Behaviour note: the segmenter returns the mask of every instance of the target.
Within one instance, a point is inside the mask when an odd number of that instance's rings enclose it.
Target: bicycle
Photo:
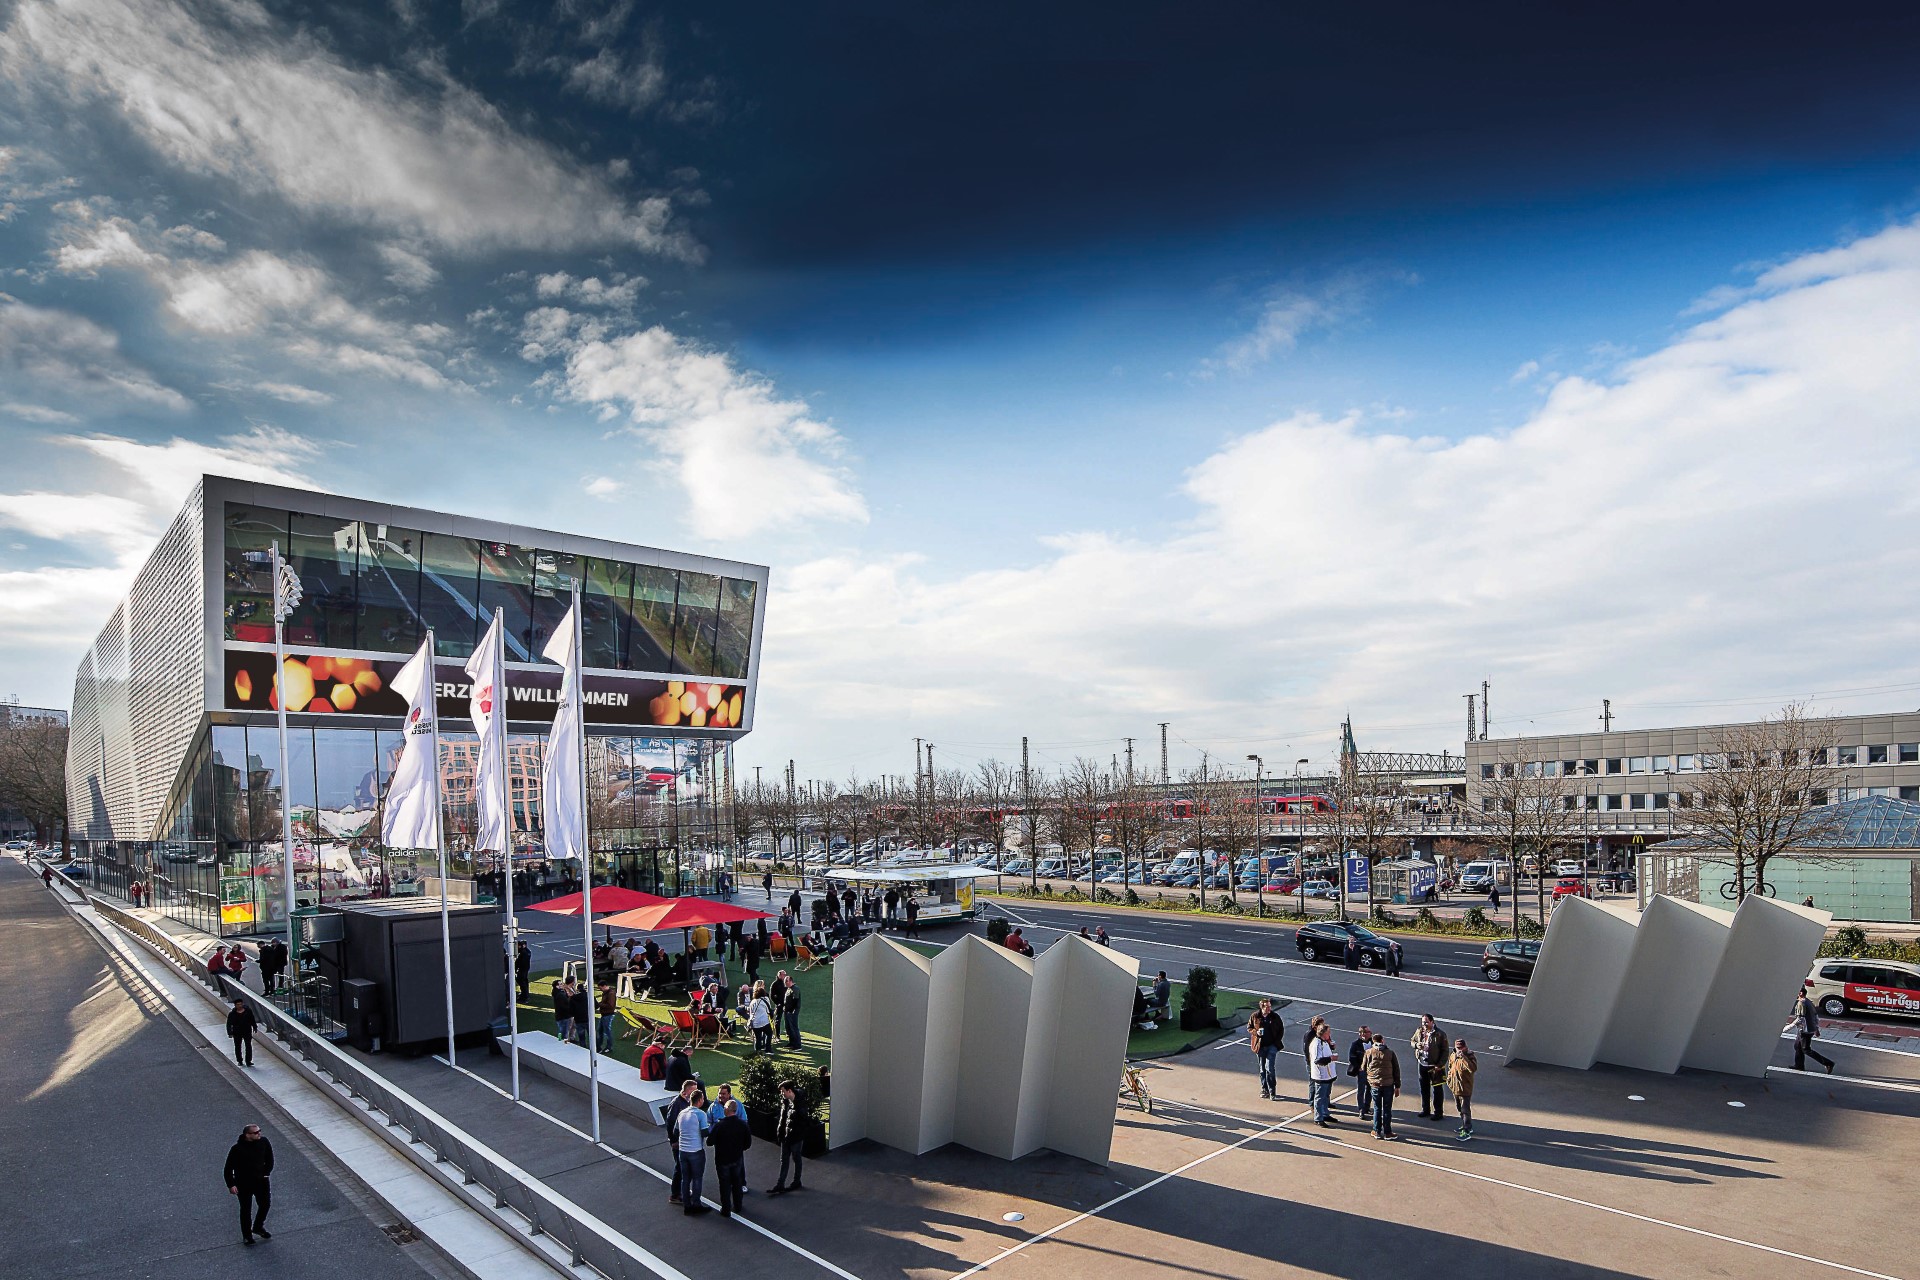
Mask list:
[[[1122,1079],[1120,1088],[1123,1095],[1129,1095],[1145,1114],[1153,1114],[1153,1099],[1151,1091],[1145,1080],[1143,1069],[1131,1062],[1124,1062]]]
[[[1771,898],[1777,896],[1775,888],[1770,882],[1759,881],[1748,887],[1748,893]],[[1733,880],[1720,884],[1719,891],[1724,899],[1732,901],[1739,897],[1739,888]]]

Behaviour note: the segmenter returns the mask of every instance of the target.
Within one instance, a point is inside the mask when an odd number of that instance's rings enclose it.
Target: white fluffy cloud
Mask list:
[[[199,332],[226,338],[278,337],[282,350],[312,364],[344,372],[371,372],[432,390],[449,384],[435,362],[441,334],[431,328],[392,321],[347,301],[328,272],[315,263],[256,249],[224,257],[225,245],[218,237],[200,237],[188,226],[157,235],[123,217],[102,214],[92,205],[76,203],[63,206],[65,236],[52,255],[60,271],[83,276],[120,268],[143,274],[162,291],[166,313],[175,321]]]
[[[0,36],[0,69],[16,84],[34,86],[68,108],[106,103],[138,138],[181,170],[221,179],[248,193],[270,193],[305,213],[325,215],[455,251],[626,246],[682,257],[699,257],[698,246],[675,227],[666,197],[627,200],[606,178],[514,128],[488,101],[429,66],[411,82],[384,71],[353,68],[316,36],[283,25],[254,0],[197,5],[161,0],[22,0]]]
[[[199,478],[208,472],[267,482],[313,487],[305,465],[317,455],[317,444],[269,427],[260,427],[210,443],[178,438],[155,442],[108,434],[55,436],[55,441],[74,450],[80,475],[66,488],[0,494],[0,527],[65,545],[84,564],[0,571],[0,658],[25,688],[62,689],[70,687],[73,666],[125,592],[148,553]]]
[[[1920,680],[1920,589],[1913,532],[1920,476],[1920,229],[1906,225],[1771,269],[1741,301],[1601,379],[1562,377],[1520,426],[1456,439],[1418,438],[1362,416],[1294,415],[1236,439],[1190,469],[1182,486],[1197,515],[1174,535],[1157,541],[1087,531],[1056,540],[1039,564],[940,578],[910,557],[830,559],[777,571],[762,677],[776,715],[748,746],[752,755],[819,752],[931,731],[957,741],[1010,743],[1026,730],[1068,737],[1135,735],[1172,716],[1182,736],[1225,753],[1287,743],[1321,756],[1346,710],[1371,746],[1457,747],[1460,694],[1493,676],[1496,731],[1521,732],[1532,713],[1588,707],[1608,695],[1638,723],[1698,721],[1703,712],[1651,708],[1700,698],[1754,698],[1745,714],[1815,691]],[[1592,719],[1584,709],[1538,727],[1577,729]],[[780,723],[803,725],[806,741],[784,736]]]
[[[0,293],[0,383],[16,394],[32,394],[40,403],[23,403],[12,407],[16,415],[47,422],[75,412],[151,409],[179,411],[190,407],[186,398],[123,355],[117,334],[86,318],[63,310],[35,306]]]
[[[810,418],[804,401],[782,399],[767,379],[736,367],[728,355],[695,345],[658,326],[624,336],[572,342],[565,366],[563,394],[624,417],[675,477],[688,502],[689,521],[698,535],[714,538],[740,537],[767,528],[808,521],[866,521],[867,505],[838,461],[843,442],[834,428]]]

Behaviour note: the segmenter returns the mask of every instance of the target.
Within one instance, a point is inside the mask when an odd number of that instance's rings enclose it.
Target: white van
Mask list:
[[[1458,883],[1461,892],[1484,893],[1496,886],[1505,886],[1511,884],[1511,867],[1507,862],[1475,861],[1467,864],[1462,869]]]

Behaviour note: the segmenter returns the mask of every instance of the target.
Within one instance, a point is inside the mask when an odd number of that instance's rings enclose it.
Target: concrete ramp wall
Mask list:
[[[1034,962],[970,935],[931,960],[889,938],[874,934],[834,961],[832,1146],[838,1147],[865,1138],[917,1154],[951,1141],[1006,1160],[1046,1147],[1102,1164],[1109,1158],[1118,1081],[1130,1027],[1138,964],[1135,959],[1076,937],[1062,938]]]

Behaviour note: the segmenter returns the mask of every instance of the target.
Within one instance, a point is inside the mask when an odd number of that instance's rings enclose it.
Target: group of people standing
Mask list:
[[[1452,1093],[1461,1120],[1456,1135],[1463,1142],[1474,1137],[1471,1104],[1478,1059],[1463,1038],[1450,1041],[1431,1014],[1425,1014],[1410,1041],[1419,1086],[1421,1119],[1443,1120],[1446,1095]],[[1399,1059],[1382,1034],[1361,1025],[1345,1056],[1346,1075],[1355,1081],[1355,1108],[1362,1120],[1370,1122],[1375,1140],[1393,1139],[1393,1102],[1403,1088]],[[1300,1047],[1308,1072],[1308,1097],[1315,1122],[1325,1128],[1336,1124],[1331,1096],[1342,1056],[1336,1045],[1332,1026],[1322,1016],[1312,1018]],[[1270,998],[1262,998],[1249,1021],[1249,1045],[1258,1060],[1261,1097],[1268,1101],[1278,1097],[1278,1059],[1283,1049],[1284,1024]]]
[[[680,1206],[688,1217],[710,1212],[703,1202],[708,1147],[712,1147],[721,1215],[725,1218],[742,1211],[746,1185],[745,1155],[753,1141],[744,1102],[734,1097],[730,1085],[721,1085],[711,1102],[697,1080],[686,1079],[666,1112],[664,1124],[674,1157],[674,1171],[669,1203]],[[773,1140],[781,1152],[780,1175],[769,1196],[803,1191],[804,1146],[812,1120],[793,1082],[782,1082],[778,1106],[772,1125]]]

